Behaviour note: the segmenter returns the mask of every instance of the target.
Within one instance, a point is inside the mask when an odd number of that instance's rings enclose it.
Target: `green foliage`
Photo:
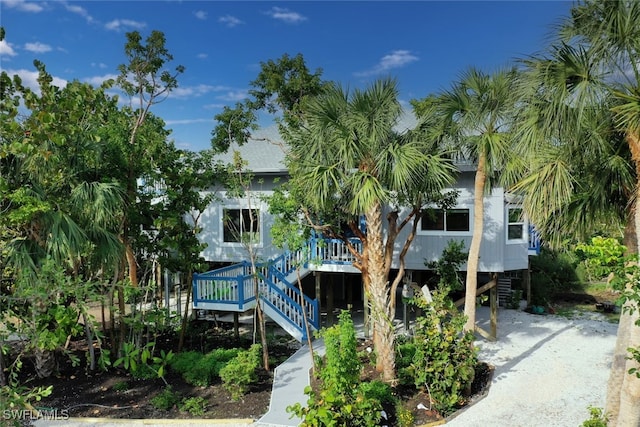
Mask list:
[[[257,371],[260,366],[262,348],[260,344],[254,344],[247,350],[240,350],[236,356],[232,359],[221,369],[219,374],[225,388],[231,393],[232,399],[238,400],[247,392],[249,385],[257,381]]]
[[[357,353],[357,343],[354,325],[349,312],[343,310],[339,315],[339,321],[338,326],[325,329],[322,334],[325,344],[326,352],[323,364],[319,370],[319,378],[327,388],[333,389],[338,393],[344,394],[358,382],[362,370],[362,366]]]
[[[357,355],[357,344],[353,323],[348,312],[344,311],[340,314],[338,324],[322,330],[321,335],[325,339],[326,353],[324,362],[319,364],[319,379],[320,387],[318,391],[314,391],[311,387],[306,387],[305,392],[309,397],[306,408],[299,403],[287,408],[287,411],[298,417],[303,419],[302,426],[359,426],[368,427],[377,424],[381,416],[382,402],[394,402],[391,389],[388,385],[378,381],[368,382],[360,382],[360,375],[362,367]]]
[[[212,384],[220,375],[220,370],[231,360],[238,355],[241,349],[217,349],[205,354],[194,351],[187,351],[176,354],[170,364],[170,368],[181,375],[187,382],[194,385],[206,387]]]
[[[176,391],[173,391],[171,387],[167,386],[159,393],[150,399],[151,404],[157,409],[168,411],[179,404],[181,400],[180,394]]]
[[[609,416],[605,413],[603,409],[591,406],[588,407],[590,414],[590,418],[582,423],[581,427],[607,427],[609,420]]]
[[[183,399],[180,405],[180,410],[185,412],[189,412],[192,416],[203,416],[206,411],[206,400],[201,397],[192,397]]]
[[[536,305],[545,306],[553,299],[555,293],[569,290],[577,286],[578,278],[576,272],[577,258],[573,255],[565,251],[556,251],[543,247],[539,255],[531,258],[531,288],[532,304]]]
[[[578,257],[585,267],[589,280],[600,280],[606,277],[612,272],[623,267],[626,263],[637,259],[637,256],[626,257],[626,247],[613,238],[608,238],[600,236],[596,236],[591,239],[590,243],[581,243],[576,246],[575,251]]]
[[[117,391],[125,391],[129,389],[130,387],[129,382],[127,381],[120,381],[116,383],[115,383],[112,388]]]
[[[438,284],[444,284],[452,290],[460,290],[464,288],[463,282],[460,276],[460,266],[466,262],[468,257],[468,253],[464,251],[464,241],[456,242],[451,239],[438,260],[424,263],[427,267],[435,272],[439,280]]]
[[[411,427],[415,426],[415,416],[412,410],[404,406],[400,400],[396,405],[395,409],[396,413],[396,417],[397,423],[399,427]]]
[[[166,352],[162,349],[159,356],[154,356],[155,343],[151,342],[141,347],[132,342],[124,342],[122,350],[122,356],[113,363],[114,368],[122,365],[124,369],[130,372],[134,377],[139,378],[148,379],[157,377],[162,379],[166,383],[165,376],[166,368],[171,362],[175,356],[172,351]]]
[[[477,362],[477,351],[473,345],[474,338],[471,332],[463,333],[463,329],[466,319],[464,315],[455,310],[455,306],[448,296],[449,287],[442,287],[432,293],[433,301],[429,305],[424,298],[416,298],[412,301],[423,310],[424,315],[416,320],[414,340],[415,350],[412,364],[404,369],[403,378],[412,377],[417,388],[427,390],[434,402],[435,407],[443,414],[449,414],[458,408],[464,403],[466,395],[473,379]]]

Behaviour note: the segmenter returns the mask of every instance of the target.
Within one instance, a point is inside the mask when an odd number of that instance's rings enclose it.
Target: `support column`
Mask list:
[[[321,316],[322,308],[321,287],[321,275],[322,273],[318,271],[314,271],[315,283],[315,296],[318,302],[318,313],[320,317],[319,320],[319,324],[321,328],[322,326],[322,320]]]
[[[333,314],[334,306],[334,276],[332,273],[328,282],[327,289],[327,326],[330,326],[334,324],[334,318]]]
[[[528,258],[528,263],[527,268],[524,272],[523,277],[523,284],[526,292],[526,296],[527,306],[531,305],[532,298],[531,293],[531,284],[530,263],[530,258]]]

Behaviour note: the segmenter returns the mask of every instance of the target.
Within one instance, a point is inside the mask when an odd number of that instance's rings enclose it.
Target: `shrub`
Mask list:
[[[157,409],[168,411],[175,406],[180,402],[180,396],[178,392],[173,391],[171,387],[167,386],[159,393],[155,396],[150,399],[151,404]]]
[[[192,416],[203,416],[206,411],[206,402],[204,398],[200,397],[191,397],[183,399],[180,405],[180,410],[185,412],[189,412]]]
[[[309,396],[307,408],[298,403],[287,408],[288,412],[303,419],[302,426],[320,426],[327,425],[340,426],[367,427],[377,425],[381,417],[382,404],[380,400],[393,402],[390,386],[378,381],[360,383],[360,377],[362,366],[357,354],[357,343],[353,323],[348,312],[344,311],[340,315],[338,324],[323,330],[321,334],[325,341],[326,353],[325,358],[318,366],[319,390],[315,391],[310,386],[305,389],[305,393]]]
[[[170,364],[171,369],[180,374],[190,384],[203,387],[211,385],[219,376],[222,368],[239,353],[240,349],[217,349],[211,352],[204,354],[194,351],[188,351],[176,354]]]
[[[582,427],[607,427],[609,420],[609,418],[602,408],[600,408],[589,406],[590,418],[582,423]]]
[[[554,297],[556,293],[570,290],[576,287],[579,281],[576,271],[578,261],[575,255],[565,252],[557,252],[543,247],[539,255],[531,258],[531,300],[532,304],[546,306]]]
[[[326,329],[323,334],[326,349],[325,358],[319,371],[319,377],[325,386],[333,389],[340,394],[344,394],[358,383],[362,369],[362,365],[358,356],[357,349],[357,342],[354,325],[349,313],[343,310],[339,316],[339,324],[335,327]]]
[[[242,350],[220,370],[219,374],[223,382],[223,386],[230,392],[233,400],[239,400],[247,391],[249,385],[257,381],[257,371],[260,366],[262,348],[260,344],[254,344],[247,350]]]
[[[462,333],[466,318],[463,314],[457,312],[452,301],[448,297],[448,287],[442,287],[433,293],[433,302],[429,305],[424,298],[413,300],[424,311],[424,315],[416,320],[414,343],[416,348],[411,369],[415,386],[420,389],[426,389],[429,393],[437,410],[444,414],[449,414],[463,404],[465,397],[474,377],[475,367],[478,363],[477,352],[473,345],[474,338],[472,332]]]

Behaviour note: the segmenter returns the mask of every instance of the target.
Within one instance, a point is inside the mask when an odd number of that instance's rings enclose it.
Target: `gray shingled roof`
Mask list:
[[[236,144],[232,144],[227,152],[219,155],[214,158],[220,160],[224,163],[232,163],[234,151],[238,151],[243,159],[248,163],[247,169],[257,173],[278,173],[287,171],[285,164],[285,154],[286,146],[275,129],[269,128],[259,130],[247,143],[240,146]]]
[[[277,126],[273,125],[268,127],[260,129],[253,134],[253,138],[243,145],[232,144],[227,152],[216,156],[215,160],[220,160],[224,163],[233,163],[233,151],[239,151],[242,158],[248,162],[247,169],[257,173],[286,173],[287,171],[285,164],[285,152],[287,148],[278,131]],[[404,114],[401,120],[396,126],[397,131],[402,132],[414,127],[417,121],[411,112]]]

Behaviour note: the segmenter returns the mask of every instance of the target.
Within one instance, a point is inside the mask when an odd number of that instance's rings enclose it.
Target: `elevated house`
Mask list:
[[[274,221],[262,196],[272,194],[274,188],[289,177],[284,162],[285,154],[282,147],[262,141],[252,141],[241,147],[236,147],[255,177],[250,193],[241,198],[231,197],[223,190],[217,192],[218,199],[207,208],[202,217],[203,230],[199,238],[208,245],[201,255],[211,264],[213,270],[195,275],[193,281],[193,309],[227,312],[243,312],[256,306],[256,288],[266,314],[298,340],[304,340],[308,333],[303,314],[307,317],[310,329],[320,329],[322,311],[331,314],[336,307],[347,308],[361,306],[364,298],[359,270],[353,267],[351,257],[342,241],[311,239],[308,248],[315,262],[305,263],[301,255],[284,251],[273,244],[270,229]],[[498,292],[502,303],[511,292],[511,280],[527,275],[530,256],[538,253],[539,245],[522,214],[518,199],[497,187],[485,199],[484,231],[479,262],[479,284],[486,283],[493,274],[499,275]],[[462,241],[469,247],[473,231],[473,187],[475,170],[472,164],[459,164],[460,175],[454,187],[459,193],[456,206],[446,211],[435,209],[435,216],[421,218],[416,237],[405,260],[407,273],[413,282],[422,283],[431,275],[424,262],[437,259],[451,240]],[[247,243],[242,241],[242,235],[250,238],[258,261],[256,274],[252,274]],[[406,238],[407,229],[397,239],[397,252]],[[231,163],[233,147],[222,159]],[[303,280],[302,293],[297,285],[298,273]]]

